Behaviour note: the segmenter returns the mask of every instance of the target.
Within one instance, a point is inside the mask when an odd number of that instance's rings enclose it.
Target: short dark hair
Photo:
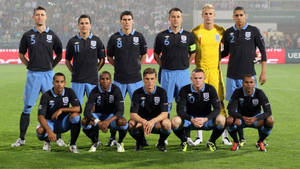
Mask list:
[[[55,77],[59,76],[63,76],[64,78],[65,81],[66,79],[64,74],[62,74],[64,73],[59,72],[55,73],[53,77],[53,82],[55,79]]]
[[[254,76],[250,74],[247,74],[243,76],[243,80],[244,82],[245,78],[249,78],[249,77],[253,78],[254,81]]]
[[[81,19],[84,18],[88,18],[90,22],[90,25],[92,23],[91,18],[89,15],[84,14],[82,15],[78,18],[78,24],[79,24]]]
[[[170,16],[171,12],[176,11],[180,11],[178,12],[182,13],[182,10],[177,7],[175,7],[169,10],[169,14]]]
[[[33,13],[34,15],[36,11],[39,10],[44,10],[46,13],[46,9],[44,7],[40,6],[39,6],[35,8],[34,7]]]
[[[233,13],[238,10],[241,10],[245,12],[243,13],[246,13],[245,9],[243,7],[239,6],[238,6],[234,8]]]
[[[143,72],[143,77],[144,77],[148,74],[155,74],[155,77],[157,77],[157,73],[155,69],[153,68],[146,68]]]
[[[126,15],[130,15],[132,18],[133,20],[133,15],[131,11],[123,11],[120,15],[120,20],[122,20],[122,17]]]
[[[109,75],[109,76],[111,80],[111,73],[107,71],[105,71],[101,72],[101,74],[99,76],[100,79],[101,77],[102,76],[105,74]]]
[[[203,69],[199,68],[194,68],[196,69],[193,69],[192,73],[196,73],[203,72],[204,73]]]

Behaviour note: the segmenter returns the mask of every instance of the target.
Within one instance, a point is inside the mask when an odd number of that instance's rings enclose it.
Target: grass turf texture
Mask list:
[[[116,147],[111,147],[101,146],[96,153],[89,153],[88,150],[91,145],[90,140],[81,131],[77,144],[80,154],[75,154],[68,152],[66,148],[57,147],[55,143],[52,143],[52,152],[46,152],[42,151],[43,142],[39,141],[35,135],[35,128],[37,124],[37,106],[32,110],[30,125],[26,137],[26,145],[21,147],[11,148],[10,146],[17,138],[19,134],[19,120],[23,105],[23,93],[26,76],[26,70],[24,65],[0,65],[1,89],[0,114],[0,168],[235,168],[300,168],[300,138],[299,134],[300,108],[299,104],[300,88],[300,74],[299,76],[300,65],[268,65],[267,69],[267,83],[263,86],[257,86],[264,90],[270,100],[275,121],[275,126],[270,136],[267,140],[268,144],[268,152],[259,152],[254,145],[258,138],[256,129],[245,129],[245,136],[247,140],[247,145],[242,148],[237,152],[230,151],[231,146],[222,145],[220,137],[217,141],[218,150],[215,152],[210,152],[206,147],[205,142],[209,138],[211,131],[203,132],[205,141],[201,145],[194,147],[189,147],[187,153],[179,152],[179,139],[172,133],[169,138],[168,153],[159,152],[155,147],[158,139],[158,135],[151,134],[147,139],[150,145],[140,152],[135,152],[135,142],[128,133],[124,141],[126,153],[116,153]],[[61,71],[65,73],[67,78],[67,86],[70,86],[71,75],[67,70],[66,66],[60,65],[55,68],[55,72]],[[107,143],[110,134],[100,132],[100,139],[103,144]],[[125,102],[125,115],[128,120],[130,103],[128,95]],[[68,132],[62,135],[63,141],[68,142],[70,137]],[[105,65],[102,70],[114,71],[111,65]],[[222,65],[223,74],[226,74],[226,65]],[[171,116],[175,116],[175,104],[173,104],[173,109]],[[143,65],[143,69],[150,66],[158,68],[156,65]],[[195,137],[195,130],[191,133],[193,140]],[[256,69],[260,74],[260,65]]]

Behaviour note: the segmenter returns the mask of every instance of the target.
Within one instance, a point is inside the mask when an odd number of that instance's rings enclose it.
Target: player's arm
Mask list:
[[[20,59],[25,66],[29,66],[28,65],[29,60],[26,58],[24,54],[20,53],[18,54],[20,55],[18,55]]]
[[[162,63],[160,55],[163,49],[162,39],[160,38],[160,34],[158,34],[155,39],[154,48],[154,58],[158,65],[162,66]]]
[[[223,38],[222,38],[221,42],[223,45],[223,51],[221,51],[221,56],[220,54],[221,58],[227,57],[229,53],[229,48],[230,50],[229,46],[229,42],[227,41],[227,37],[228,35],[227,30],[224,34]]]
[[[130,110],[130,119],[137,122],[144,124],[148,121],[147,120],[143,118],[138,115],[139,109],[139,97],[137,93],[137,89],[133,94],[132,99]]]
[[[97,51],[98,57],[97,55],[98,59],[98,65],[97,69],[98,71],[102,68],[105,63],[105,58],[106,56],[105,51],[105,47],[101,40],[99,38],[98,40],[97,47]]]
[[[231,97],[230,101],[229,101],[227,109],[228,109],[228,112],[230,116],[238,118],[242,118],[242,116],[238,111],[238,89],[236,89]]]
[[[40,103],[38,109],[38,120],[41,125],[42,128],[45,129],[45,130],[48,135],[48,139],[51,141],[56,141],[56,136],[49,126],[45,117],[47,113],[47,109],[49,97],[45,94],[43,94],[41,98]]]
[[[177,107],[176,105],[177,115],[180,116],[183,120],[186,119],[184,120],[189,120],[190,122],[191,118],[188,114],[187,111],[186,103],[187,105],[186,98],[187,96],[183,89],[184,88],[181,88],[177,101]]]
[[[210,90],[209,94],[211,98],[210,99],[212,102],[213,111],[207,116],[208,120],[212,119],[216,117],[220,114],[221,106],[220,99],[219,101],[218,96],[215,88],[213,86]]]
[[[145,39],[143,35],[141,35],[140,50],[140,54],[141,56],[140,61],[142,65],[145,61],[147,55],[147,51],[148,47],[147,49],[147,44]]]
[[[88,120],[92,120],[94,119],[94,115],[93,117],[92,112],[96,111],[95,110],[95,105],[97,97],[96,91],[95,89],[94,91],[95,87],[90,94],[88,98],[88,100],[85,107],[84,112],[84,117],[88,119]]]
[[[72,59],[75,54],[74,50],[74,46],[72,44],[71,40],[69,40],[66,48],[66,54],[65,63],[67,67],[72,74],[73,70],[73,66],[71,62]]]
[[[56,57],[53,62],[53,67],[54,67],[61,61],[62,57],[62,43],[60,39],[54,34],[54,42],[53,49],[56,55]]]
[[[115,52],[115,47],[116,49],[115,45],[115,41],[114,38],[115,40],[114,36],[111,36],[107,44],[107,58],[109,63],[114,66],[115,62],[114,60]]]
[[[71,114],[75,113],[79,113],[81,109],[79,105],[77,106],[75,106],[63,108],[58,109],[52,116],[51,119],[53,120],[57,120],[60,114],[64,113],[65,112],[71,113]]]
[[[257,46],[261,54],[261,73],[259,78],[259,82],[261,83],[262,86],[266,81],[266,68],[267,62],[266,64],[267,59],[265,45],[263,37],[258,29],[257,28],[255,29],[256,35],[254,40],[255,42],[255,46]]]
[[[109,63],[114,66],[115,62],[114,61],[114,57],[110,56],[107,56],[108,60]]]
[[[259,101],[262,103],[262,107],[264,111],[264,113],[258,116],[257,117],[258,120],[266,119],[268,117],[272,115],[272,112],[270,104],[268,99],[264,92],[263,93],[262,89],[258,96],[259,97]]]
[[[26,52],[27,54],[28,46],[28,42],[26,41],[27,37],[26,39],[26,34],[24,34],[21,39],[19,47],[19,54],[18,56],[24,65],[27,67],[28,65],[29,60],[25,57]],[[34,41],[35,43],[35,40]]]
[[[196,53],[196,47],[195,38],[193,34],[191,33],[190,32],[189,48],[188,46],[189,54],[189,63],[190,63],[194,60]]]
[[[195,61],[196,67],[202,67],[200,66],[201,54],[200,45],[201,45],[195,32],[193,31],[192,33],[194,37],[196,46],[196,48]],[[191,64],[191,61],[190,62]]]

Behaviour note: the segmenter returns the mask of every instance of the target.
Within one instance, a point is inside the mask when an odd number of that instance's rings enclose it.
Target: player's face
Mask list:
[[[157,77],[156,79],[155,73],[151,74],[146,74],[143,79],[144,85],[146,91],[152,91],[150,90],[154,89],[156,83]]]
[[[132,16],[130,15],[124,15],[121,20],[120,23],[123,30],[127,30],[131,31],[133,26],[134,21],[133,20]]]
[[[36,26],[44,26],[46,23],[47,16],[46,15],[46,11],[42,10],[36,10],[33,15],[32,17],[34,20]]]
[[[89,18],[81,18],[79,24],[78,22],[78,27],[80,31],[80,33],[84,34],[88,34],[90,32],[91,28],[91,24]]]
[[[105,74],[102,74],[99,78],[100,85],[103,90],[107,91],[108,90],[110,86],[112,81],[111,82],[111,78],[108,74],[104,73]]]
[[[243,80],[243,85],[244,91],[248,96],[252,95],[255,87],[255,81],[253,77],[245,77]]]
[[[215,11],[216,10],[212,9],[206,8],[208,9],[204,9],[202,12],[202,17],[205,25],[206,24],[213,24],[214,22],[215,15]]]
[[[199,89],[199,90],[203,87],[205,79],[205,76],[203,72],[196,72],[192,73],[191,79],[194,89]]]
[[[62,76],[55,76],[54,81],[53,79],[53,84],[55,93],[60,94],[61,94],[64,88],[66,83],[64,77]]]
[[[168,19],[170,23],[170,25],[172,28],[176,28],[181,27],[182,21],[183,21],[182,17],[182,13],[179,11],[172,11],[169,16],[169,19]]]
[[[233,18],[235,22],[236,26],[244,26],[246,23],[246,15],[244,11],[242,10],[236,10],[233,15]]]

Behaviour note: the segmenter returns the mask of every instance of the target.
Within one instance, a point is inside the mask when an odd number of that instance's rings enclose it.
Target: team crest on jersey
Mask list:
[[[250,40],[251,38],[251,32],[245,32],[245,38],[246,40]]]
[[[52,35],[47,35],[47,41],[48,43],[52,43]]]
[[[54,100],[50,100],[49,103],[50,108],[53,108],[55,104],[55,101]]]
[[[160,97],[154,97],[154,105],[159,105],[160,101]]]
[[[96,49],[96,46],[97,44],[95,40],[92,40],[91,43],[91,47],[92,49]]]
[[[101,96],[98,96],[97,99],[97,104],[100,105],[101,103]]]
[[[139,37],[133,37],[133,44],[135,45],[139,45]]]
[[[185,35],[181,35],[181,42],[183,43],[187,43],[187,36]]]
[[[215,36],[216,42],[219,42],[220,40],[220,34],[216,34]]]
[[[244,104],[244,98],[239,98],[239,102],[241,106],[242,105]]]
[[[259,100],[257,99],[253,99],[252,102],[254,106],[257,106],[259,102]]]
[[[206,92],[204,94],[203,92],[203,97],[204,101],[209,101],[209,94],[210,93]]]
[[[109,103],[113,103],[114,101],[114,95],[109,95]]]
[[[69,103],[69,98],[67,97],[63,97],[62,99],[64,107],[65,106]]]
[[[188,94],[187,99],[188,102],[192,104],[195,102],[195,98],[192,94]]]

